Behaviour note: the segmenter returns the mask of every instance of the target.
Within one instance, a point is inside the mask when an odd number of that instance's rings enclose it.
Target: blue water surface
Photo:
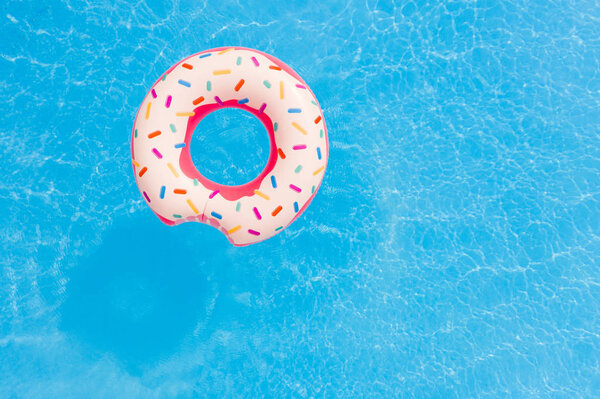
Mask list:
[[[0,6],[0,398],[221,398],[254,397],[295,398],[591,398],[600,396],[600,3],[589,0],[375,1],[281,1],[99,0],[4,0]],[[319,98],[330,132],[330,161],[322,187],[306,212],[284,232],[261,244],[235,249],[212,227],[193,223],[169,228],[158,221],[140,196],[132,175],[129,141],[135,113],[150,85],[175,62],[200,50],[229,45],[252,47],[272,54],[296,69]],[[248,130],[232,127],[240,139],[219,150],[217,136],[194,139],[194,162],[221,179],[252,179],[266,160],[265,146],[251,137],[264,131],[254,125]],[[228,127],[214,117],[205,127],[216,135]],[[205,143],[216,150],[214,158],[200,150]]]

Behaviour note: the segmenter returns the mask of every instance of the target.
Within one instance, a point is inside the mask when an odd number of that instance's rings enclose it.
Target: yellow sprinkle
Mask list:
[[[145,117],[145,119],[148,119],[150,114],[151,104],[151,102],[148,102],[147,109]]]
[[[280,99],[284,99],[284,86],[283,81],[280,81]]]
[[[270,200],[270,197],[263,193],[258,190],[254,190],[254,193],[259,196],[265,199],[266,200]]]
[[[184,117],[193,116],[196,114],[193,112],[178,112],[177,111],[176,116],[180,117]]]
[[[228,235],[229,234],[233,233],[237,231],[242,227],[241,225],[237,225],[237,226],[227,231]]]
[[[194,213],[198,214],[199,212],[199,210],[198,210],[190,199],[187,199],[187,203],[190,207]]]
[[[325,167],[323,166],[313,172],[313,176],[315,176],[319,173],[324,170]]]
[[[132,160],[132,163],[135,165],[133,166],[140,167],[139,163],[134,160]]]
[[[232,71],[228,69],[226,70],[217,70],[213,71],[213,75],[224,75],[232,73],[230,72]]]
[[[179,176],[178,172],[177,171],[171,163],[167,163],[167,165],[175,177],[178,178]]]
[[[307,133],[302,127],[295,122],[292,122],[292,126],[296,128],[298,130],[303,134],[306,135]]]
[[[232,50],[234,50],[234,48],[230,48],[223,50],[218,53],[218,55],[223,54]]]

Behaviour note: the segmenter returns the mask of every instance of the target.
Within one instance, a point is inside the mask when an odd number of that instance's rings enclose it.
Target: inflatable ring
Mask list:
[[[170,68],[150,89],[137,112],[131,137],[131,153],[136,182],[143,198],[164,224],[173,225],[191,221],[205,223],[217,228],[236,246],[249,245],[272,237],[290,225],[308,206],[321,184],[328,159],[328,137],[322,111],[314,95],[306,83],[289,67],[274,57],[255,50],[237,47],[211,49],[186,58]],[[242,109],[252,114],[264,124],[270,139],[270,150],[267,164],[258,177],[246,184],[235,186],[221,185],[206,178],[198,172],[191,159],[190,142],[196,126],[209,113],[225,107]]]

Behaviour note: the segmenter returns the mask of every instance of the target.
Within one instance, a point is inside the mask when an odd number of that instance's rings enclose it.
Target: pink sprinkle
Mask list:
[[[213,191],[209,196],[209,199],[211,199],[215,197],[219,192],[221,190],[217,190]]]
[[[223,103],[221,99],[217,96],[214,97],[216,102],[220,105],[223,106]]]
[[[297,145],[293,146],[293,150],[302,150],[307,148],[306,145],[302,144],[303,145]]]
[[[257,208],[255,207],[254,206],[253,210],[258,220],[261,220],[262,218],[262,217]]]
[[[290,184],[289,187],[293,190],[299,193],[301,192],[301,189],[298,187],[292,184]]]
[[[157,95],[154,89],[152,89],[151,94],[152,92],[152,96],[153,98],[157,98]]]
[[[306,89],[306,87],[302,85],[298,84],[296,84],[296,87],[303,89]]]
[[[257,59],[253,56],[254,57],[251,57],[252,60],[254,64],[258,67],[259,65],[259,63]]]
[[[145,191],[143,191],[143,194],[148,202],[152,202],[151,201],[149,197]]]
[[[256,236],[260,235],[260,233],[254,230],[250,229],[249,228],[248,233],[249,233]]]
[[[173,96],[169,95],[166,100],[165,106],[167,107],[165,108],[169,108],[171,103],[172,97]]]
[[[267,105],[266,103],[263,103],[259,109],[259,113],[262,113],[265,109]]]
[[[162,159],[162,154],[155,148],[153,148],[152,151],[156,156],[158,159]]]

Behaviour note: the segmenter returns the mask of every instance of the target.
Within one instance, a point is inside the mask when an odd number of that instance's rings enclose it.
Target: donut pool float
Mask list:
[[[245,246],[265,240],[279,233],[293,222],[307,207],[320,187],[328,161],[328,135],[322,111],[312,91],[296,72],[279,60],[263,52],[241,47],[227,47],[207,50],[184,59],[173,66],[157,80],[146,95],[136,115],[131,137],[131,154],[136,183],[144,200],[161,221],[168,225],[175,225],[187,222],[201,222],[217,228],[236,246]],[[191,159],[190,146],[192,136],[198,124],[207,114],[222,108],[237,108],[249,112],[264,124],[270,140],[270,149],[267,164],[258,177],[243,185],[233,186],[219,184],[208,179],[199,173]]]

